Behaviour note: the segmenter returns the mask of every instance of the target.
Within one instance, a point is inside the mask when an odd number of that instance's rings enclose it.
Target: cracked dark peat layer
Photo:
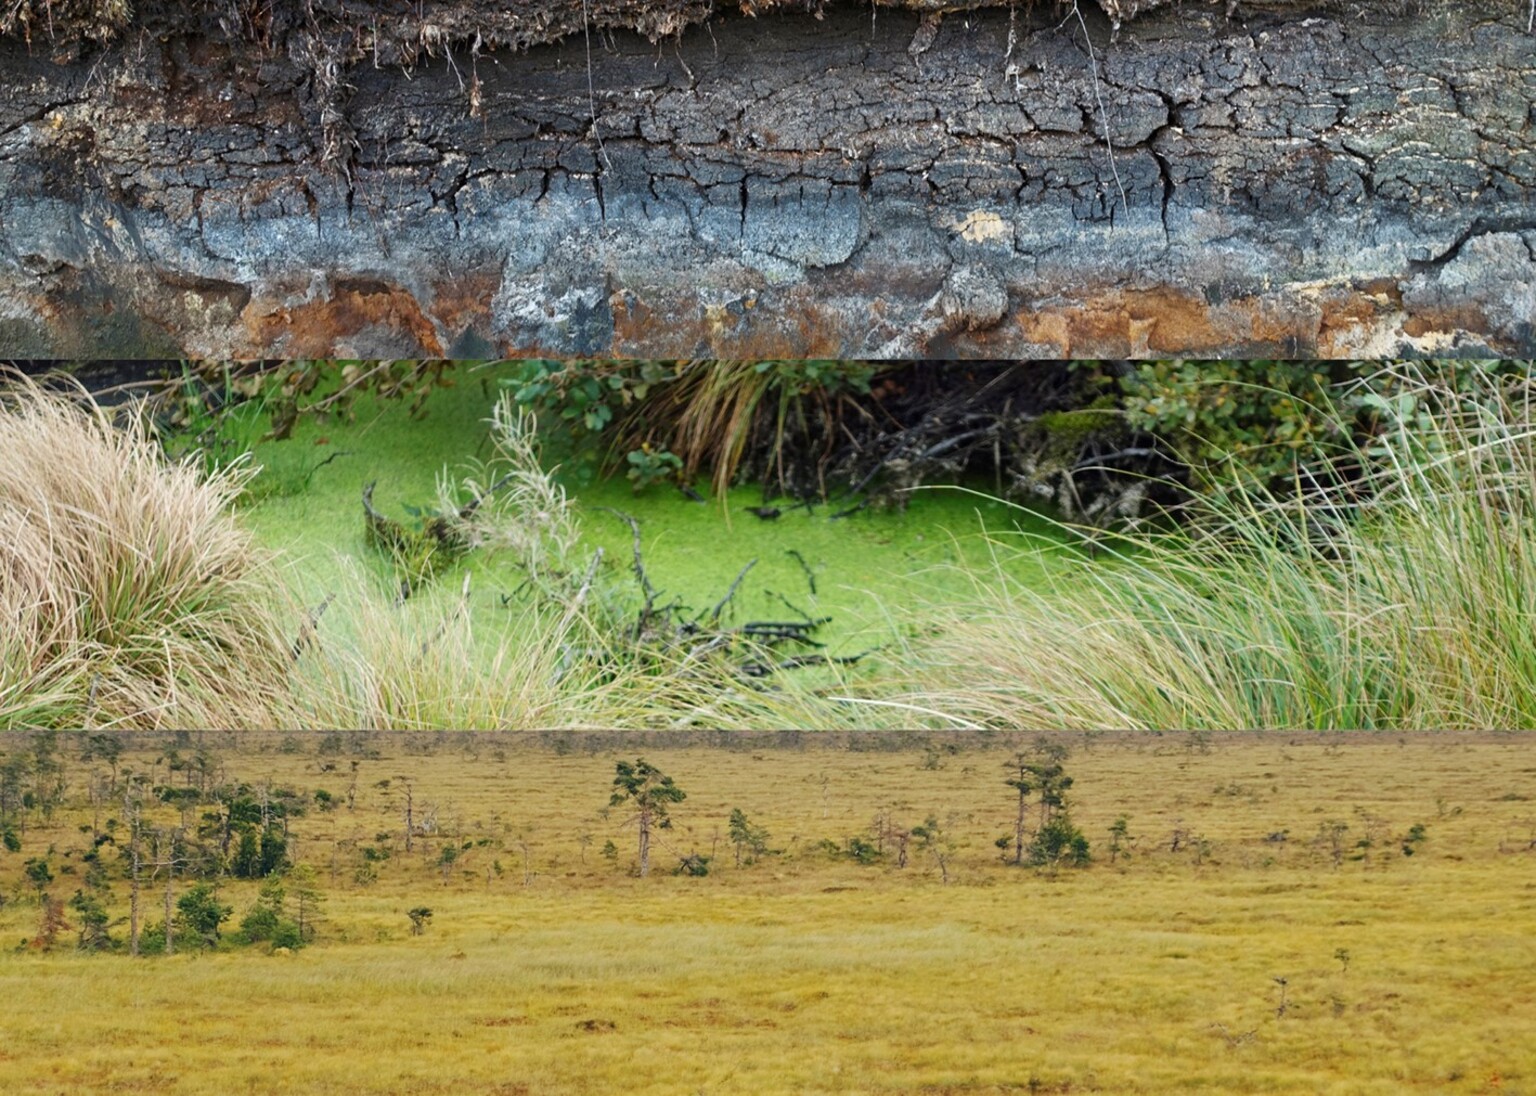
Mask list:
[[[24,1],[0,19],[0,355],[27,357],[571,356],[738,357],[1528,356],[1536,352],[1536,47],[1517,0],[1227,4],[1106,1],[1095,7],[956,5],[907,0],[887,5],[531,0],[510,12],[460,0],[143,4]]]

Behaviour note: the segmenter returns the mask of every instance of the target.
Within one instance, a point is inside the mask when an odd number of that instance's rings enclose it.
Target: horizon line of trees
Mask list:
[[[79,950],[142,956],[260,944],[293,950],[313,942],[325,899],[314,864],[296,861],[290,823],[309,811],[356,810],[359,763],[352,760],[346,796],[229,779],[211,751],[200,747],[194,757],[168,749],[150,765],[180,783],[154,783],[150,774],[126,767],[117,736],[93,734],[78,737],[81,760],[106,765],[84,785],[91,819],[78,827],[90,840],[76,865],[57,866],[53,847],[22,862],[17,894],[29,891],[38,908],[38,932],[19,944],[22,949],[51,950],[71,931]],[[1085,867],[1094,861],[1089,839],[1072,820],[1067,746],[1044,737],[1010,755],[999,782],[1013,794],[1013,826],[994,843],[1003,864],[1049,872]],[[689,797],[672,776],[643,758],[617,760],[602,818],[636,831],[631,875],[648,878],[658,846],[672,859],[672,875],[704,877],[719,859],[720,829],[707,849],[670,845],[674,810]],[[436,806],[419,800],[411,777],[400,775],[374,783],[401,826],[344,842],[361,857],[351,878],[361,887],[377,881],[379,863],[419,849],[423,864],[437,868],[445,886],[476,852],[494,844],[489,837],[467,839],[453,824],[438,826]],[[64,804],[69,785],[58,733],[44,733],[0,759],[0,855],[23,854],[29,821],[46,823]],[[916,824],[904,823],[889,809],[880,811],[867,829],[838,841],[827,838],[800,848],[834,860],[907,869],[917,857],[930,862],[947,885],[958,846],[948,823],[931,814]],[[1314,843],[1334,865],[1400,844],[1403,857],[1413,856],[1427,835],[1420,823],[1399,841],[1384,833],[1381,819],[1363,816],[1363,837],[1343,821],[1324,822]],[[737,806],[725,818],[724,837],[738,869],[784,854],[768,830]],[[1188,851],[1197,867],[1211,856],[1213,845],[1178,822],[1167,846],[1170,852]],[[227,879],[259,883],[258,895],[230,931],[234,909],[220,894]],[[1137,841],[1124,814],[1108,828],[1108,863],[1130,857]],[[529,830],[512,842],[522,855],[524,886],[536,879]],[[413,935],[423,934],[433,911],[422,903],[405,910]],[[127,885],[127,916],[114,916],[114,883]],[[56,892],[62,875],[79,875],[79,886],[67,900]],[[931,745],[920,767],[943,768],[945,752]],[[506,871],[499,858],[484,867],[487,886]],[[616,864],[621,852],[610,838],[601,853]],[[337,761],[321,761],[320,772],[338,772]],[[583,863],[593,835],[581,834]],[[330,880],[336,884],[339,867],[333,851]],[[1275,844],[1288,839],[1282,831],[1265,839]],[[1187,749],[1210,749],[1192,737]]]

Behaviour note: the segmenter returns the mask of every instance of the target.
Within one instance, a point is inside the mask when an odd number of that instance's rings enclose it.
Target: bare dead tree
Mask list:
[[[174,888],[175,868],[186,861],[176,855],[176,844],[183,831],[176,828],[156,828],[153,839],[154,859],[151,864],[151,878],[158,878],[164,871],[164,888],[163,892],[165,955],[174,955]]]
[[[140,954],[140,919],[141,875],[142,866],[140,841],[142,802],[134,795],[139,786],[138,782],[131,777],[123,783],[123,804],[124,820],[129,832],[130,925],[129,944],[130,955],[136,957]]]
[[[404,847],[407,853],[413,850],[414,816],[414,801],[412,784],[409,778],[403,776],[398,778],[403,782],[405,789],[404,822]]]

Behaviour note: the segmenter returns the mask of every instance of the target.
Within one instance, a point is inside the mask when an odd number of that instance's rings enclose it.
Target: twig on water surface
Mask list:
[[[335,592],[330,592],[322,603],[308,612],[306,620],[302,626],[299,634],[291,646],[291,656],[294,661],[298,660],[304,650],[313,643],[319,621],[337,596]]]
[[[798,550],[792,548],[786,550],[787,554],[794,558],[806,576],[811,597],[817,596],[815,573],[802,555]]]
[[[420,653],[423,658],[432,645],[439,641],[444,635],[449,627],[460,618],[468,604],[469,594],[473,572],[466,572],[462,586],[460,599],[452,614],[440,624],[433,636],[422,644]]]
[[[628,525],[632,531],[633,549],[633,569],[645,598],[636,626],[635,639],[643,635],[650,618],[658,594],[649,579],[643,563],[641,530],[638,520],[631,515],[610,507],[603,506],[595,508],[613,514]]]
[[[731,585],[723,599],[715,606],[710,615],[709,620],[712,625],[717,623],[725,607],[730,603],[748,572],[759,562],[754,558],[743,568]]]
[[[831,622],[831,616],[815,618],[781,594],[770,590],[765,592],[770,596],[777,599],[791,611],[801,618],[809,625],[814,627]]]

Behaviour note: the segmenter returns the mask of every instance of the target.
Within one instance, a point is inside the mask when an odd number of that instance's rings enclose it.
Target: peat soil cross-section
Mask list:
[[[0,7],[0,355],[34,357],[320,356],[1001,357],[1536,355],[1536,41],[1516,0],[1225,3],[1109,0],[1088,4],[720,2],[705,0],[537,0],[497,6],[470,0],[209,1],[21,0]]]

